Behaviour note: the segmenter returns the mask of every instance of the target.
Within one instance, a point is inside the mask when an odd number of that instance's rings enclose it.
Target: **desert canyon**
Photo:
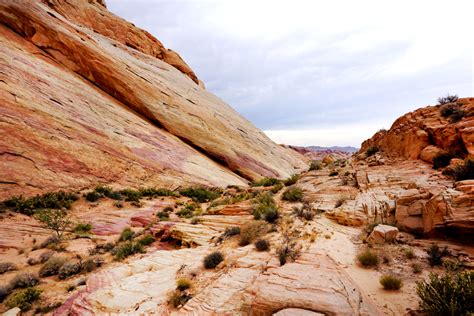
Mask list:
[[[419,282],[446,271],[468,273],[474,269],[474,97],[447,97],[398,118],[388,130],[380,130],[354,153],[337,150],[315,151],[309,148],[278,144],[207,89],[205,85],[177,52],[167,48],[152,35],[110,12],[102,0],[1,0],[0,11],[0,313],[14,315],[430,315],[417,296]],[[404,285],[396,290],[385,290],[379,279],[387,275],[396,277]],[[473,283],[468,283],[471,292],[466,304],[473,309]],[[364,262],[363,254],[377,262]]]

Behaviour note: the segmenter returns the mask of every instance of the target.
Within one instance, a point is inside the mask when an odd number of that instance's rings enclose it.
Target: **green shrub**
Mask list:
[[[226,237],[234,236],[235,235],[239,235],[241,231],[240,227],[236,226],[232,226],[234,227],[227,227],[223,235]]]
[[[128,241],[133,239],[135,235],[135,233],[130,229],[132,228],[125,228],[121,233],[120,238],[119,236],[119,241]]]
[[[168,221],[169,219],[169,215],[168,213],[164,211],[159,211],[161,212],[157,212],[156,215],[159,219],[161,221]]]
[[[67,259],[63,257],[50,257],[43,265],[40,269],[39,271],[39,275],[40,277],[44,277],[56,275],[58,274],[60,269],[67,261]]]
[[[437,170],[437,169],[446,167],[447,166],[448,166],[452,158],[452,157],[450,154],[446,153],[440,153],[434,157],[432,161],[433,163],[433,169]]]
[[[443,261],[442,258],[448,254],[448,252],[446,246],[442,252],[438,246],[438,245],[433,244],[427,251],[428,257],[428,261],[431,266],[437,266],[441,265]]]
[[[191,286],[191,280],[190,280],[187,278],[181,278],[176,281],[176,286],[177,290],[182,291],[184,291],[190,288]]]
[[[320,170],[322,169],[322,165],[321,161],[317,160],[314,160],[310,162],[309,172],[310,171],[316,170]]]
[[[456,166],[454,169],[453,175],[455,180],[458,181],[473,179],[474,179],[474,160],[472,159],[466,159],[463,164]]]
[[[379,261],[379,259],[377,253],[373,252],[368,249],[358,254],[357,258],[360,264],[365,267],[372,267],[378,265]]]
[[[274,223],[278,220],[279,216],[279,213],[277,209],[273,207],[267,207],[262,215],[263,215],[263,219],[269,223]]]
[[[10,262],[4,262],[0,263],[0,274],[7,273],[5,272],[16,270],[16,265]]]
[[[70,227],[71,223],[67,216],[67,214],[64,210],[54,209],[42,209],[35,212],[35,218],[42,223],[44,228],[52,230],[56,235],[59,240],[63,237],[62,236],[66,229]]]
[[[147,234],[138,240],[138,243],[142,244],[143,246],[147,246],[155,242],[155,239],[151,234]]]
[[[94,190],[97,193],[103,196],[109,196],[113,191],[113,189],[107,186],[98,185]]]
[[[129,189],[124,189],[118,192],[123,196],[125,196],[125,201],[132,202],[139,202],[142,196],[140,192],[136,190],[127,188]]]
[[[119,201],[123,199],[122,194],[121,196],[120,192],[116,191],[111,191],[113,192],[108,193],[107,197],[111,199]]]
[[[416,258],[415,254],[413,250],[414,249],[409,248],[405,248],[407,249],[404,249],[404,254],[406,258],[411,260],[412,259]]]
[[[299,180],[300,176],[297,174],[295,174],[285,180],[284,183],[285,186],[290,186],[294,184]]]
[[[39,280],[37,276],[30,273],[21,273],[17,275],[10,281],[9,285],[11,289],[24,288],[32,287],[37,285],[39,282]]]
[[[283,184],[281,183],[277,183],[279,184],[274,185],[270,191],[274,194],[278,193],[283,187]]]
[[[149,197],[168,196],[177,196],[179,195],[175,192],[171,190],[163,188],[155,188],[151,187],[147,188],[140,188],[139,191],[142,197]]]
[[[393,275],[387,274],[381,277],[379,281],[385,290],[398,290],[402,287],[403,283],[402,283],[401,279]]]
[[[122,243],[121,243],[113,248],[111,251],[112,255],[114,255],[114,259],[119,261],[122,260],[131,255],[144,252],[144,250],[143,245],[138,242],[135,242],[127,241]]]
[[[366,152],[367,157],[369,157],[375,154],[380,151],[379,150],[378,147],[372,146],[368,148]]]
[[[411,266],[413,271],[413,273],[418,274],[422,272],[422,268],[421,264],[417,263],[413,263]]]
[[[94,270],[98,267],[100,267],[103,263],[103,259],[100,257],[91,257],[82,262],[82,271],[86,272],[90,272]]]
[[[457,260],[444,260],[442,264],[446,271],[451,272],[456,272],[461,271],[464,267],[464,262]]]
[[[458,96],[456,95],[451,95],[449,94],[445,97],[440,97],[438,98],[438,102],[441,106],[442,105],[449,103],[456,102],[458,100]]]
[[[77,233],[89,233],[92,229],[92,225],[89,223],[78,223],[73,229],[74,232]]]
[[[255,247],[258,251],[268,251],[270,245],[268,241],[264,239],[259,239],[254,243]]]
[[[277,252],[279,260],[281,266],[285,265],[288,261],[289,259],[293,261],[300,255],[300,249],[296,247],[296,243],[294,242],[287,242],[281,245],[277,250]]]
[[[34,211],[38,209],[60,209],[64,208],[69,209],[74,201],[78,200],[78,196],[74,194],[62,191],[57,192],[51,192],[29,198],[24,198],[21,196],[12,198],[8,200],[4,201],[5,206],[25,215],[33,215]]]
[[[280,183],[281,181],[275,178],[274,178],[265,177],[257,181],[252,182],[251,185],[251,186],[256,187],[262,186],[267,187],[276,185]]]
[[[195,204],[187,204],[176,213],[179,217],[186,218],[190,218],[194,216],[199,214],[201,210],[199,205]]]
[[[429,281],[418,281],[416,287],[416,292],[421,300],[420,306],[430,315],[471,315],[474,311],[474,272],[470,271],[453,274],[447,273],[441,276],[430,272]]]
[[[450,117],[450,121],[453,123],[455,123],[459,121],[465,116],[465,112],[461,109],[455,109],[451,115]]]
[[[206,256],[203,261],[203,264],[206,269],[212,269],[216,268],[218,264],[224,260],[224,257],[222,253],[218,251],[216,251]]]
[[[26,311],[30,309],[32,304],[33,303],[40,298],[41,294],[41,290],[34,287],[28,287],[28,288],[15,292],[10,295],[5,302],[5,305],[10,308],[19,307],[22,311]]]
[[[180,195],[188,197],[198,202],[203,203],[211,201],[217,198],[221,195],[219,192],[215,191],[211,191],[201,187],[196,187],[198,188],[187,188],[180,191]]]
[[[99,200],[102,196],[102,195],[94,191],[90,191],[85,195],[85,199],[90,202],[95,202]]]
[[[287,189],[286,189],[283,194],[282,199],[291,202],[295,202],[302,201],[304,196],[303,193],[302,189],[301,189],[297,187],[291,187]]]
[[[82,268],[82,266],[80,262],[68,262],[64,264],[63,264],[59,270],[58,271],[58,277],[61,281],[62,280],[66,279],[81,272]]]
[[[239,246],[245,246],[253,242],[256,238],[261,236],[267,232],[268,231],[268,227],[266,223],[262,221],[253,221],[246,224],[241,227],[240,235]]]

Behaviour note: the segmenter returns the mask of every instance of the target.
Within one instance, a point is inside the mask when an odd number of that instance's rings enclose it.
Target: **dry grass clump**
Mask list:
[[[371,249],[366,249],[357,255],[357,259],[362,266],[367,267],[372,267],[377,266],[379,262],[379,258],[377,253],[370,250]]]
[[[216,268],[218,264],[222,262],[224,259],[224,255],[219,251],[214,251],[214,252],[206,256],[203,261],[203,264],[206,269],[212,269]]]
[[[255,247],[258,251],[268,251],[270,246],[270,242],[269,244],[268,240],[263,239],[259,239],[254,243]]]
[[[268,232],[268,224],[262,221],[252,221],[242,226],[240,230],[240,235],[239,246],[244,246],[248,245],[253,242],[256,238],[260,237],[266,233]]]
[[[401,279],[393,275],[387,274],[381,277],[379,281],[385,290],[398,290],[402,287],[403,283],[402,283]]]

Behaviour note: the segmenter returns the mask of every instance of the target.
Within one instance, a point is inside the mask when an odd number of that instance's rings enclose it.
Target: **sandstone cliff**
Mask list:
[[[115,183],[128,186],[151,185],[175,186],[196,183],[213,186],[224,186],[230,184],[245,184],[246,179],[255,179],[263,176],[286,177],[304,168],[305,164],[298,154],[277,145],[220,99],[205,90],[194,73],[178,54],[166,48],[151,35],[107,11],[102,2],[79,0],[63,1],[51,0],[21,1],[8,0],[0,2],[0,113],[0,167],[0,199],[19,194],[27,195],[60,189],[78,189],[102,183]]]

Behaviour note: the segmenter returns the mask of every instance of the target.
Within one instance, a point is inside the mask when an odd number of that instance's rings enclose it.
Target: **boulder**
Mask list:
[[[399,231],[397,227],[388,225],[380,224],[373,229],[367,240],[367,242],[377,244],[382,244],[386,242],[394,241],[396,239],[398,232]]]
[[[422,150],[420,154],[420,159],[428,163],[432,163],[434,158],[439,155],[446,152],[444,150],[436,146],[430,145],[429,145]]]

